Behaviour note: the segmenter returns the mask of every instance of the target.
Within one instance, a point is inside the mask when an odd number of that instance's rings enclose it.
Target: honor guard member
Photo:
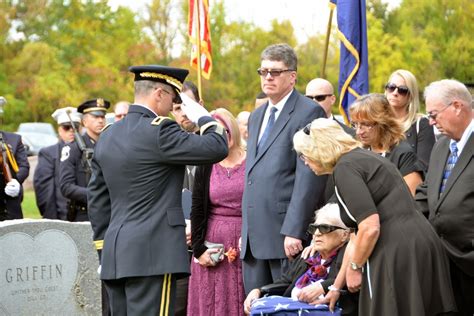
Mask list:
[[[66,144],[73,142],[75,136],[74,129],[79,131],[82,115],[78,113],[76,108],[71,107],[59,108],[51,115],[58,125],[58,130],[59,140],[57,144],[42,148],[39,152],[37,165],[34,174],[33,184],[35,190],[36,202],[41,215],[47,219],[55,219],[66,220],[67,210],[67,200],[61,192],[59,178],[59,169],[62,147]]]
[[[135,99],[126,117],[104,130],[96,146],[92,164],[92,177],[88,187],[88,205],[95,243],[101,258],[101,278],[104,282],[109,296],[112,315],[174,315],[176,280],[189,275],[189,262],[185,237],[185,223],[181,202],[181,194],[185,169],[185,165],[212,164],[225,158],[228,152],[225,129],[215,121],[204,108],[184,95],[179,94],[188,70],[156,65],[132,66],[129,70],[135,74]],[[177,123],[168,117],[174,103],[181,103],[180,97],[184,101],[183,108],[187,116],[200,127],[200,135],[184,132]]]
[[[16,134],[2,131],[0,131],[0,146],[1,150],[0,159],[2,166],[0,170],[0,221],[8,219],[19,219],[23,218],[21,203],[23,196],[22,184],[28,176],[30,167],[28,162],[26,150],[21,140],[21,136]]]
[[[89,220],[87,212],[87,197],[86,188],[91,175],[91,170],[90,165],[94,147],[105,124],[105,115],[107,110],[110,106],[110,102],[101,98],[85,101],[77,108],[77,112],[82,113],[82,123],[86,131],[84,135],[80,135],[77,130],[75,133],[75,141],[62,147],[60,161],[60,186],[62,194],[68,199],[68,207],[67,220],[77,222]]]

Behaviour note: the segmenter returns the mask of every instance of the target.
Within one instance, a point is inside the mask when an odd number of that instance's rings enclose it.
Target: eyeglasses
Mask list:
[[[61,127],[63,130],[67,132],[71,130],[72,129],[72,125],[61,125]],[[80,129],[79,128],[79,125],[76,124],[74,125],[76,130]]]
[[[310,224],[307,231],[310,235],[314,235],[316,232],[316,230],[319,230],[320,234],[327,234],[336,230],[341,229],[345,230],[346,229],[342,227],[325,224],[321,224],[317,225],[315,224]]]
[[[403,96],[407,95],[410,91],[408,87],[403,85],[399,86],[398,86],[393,83],[387,83],[385,86],[385,90],[389,92],[389,93],[393,93],[396,90],[398,90],[398,93]]]
[[[432,111],[431,111],[426,114],[426,118],[429,120],[436,120],[437,117],[439,113],[441,113],[446,110],[449,106],[451,106],[453,102],[451,102],[445,106],[442,110],[433,113]]]
[[[306,125],[303,129],[303,132],[307,135],[309,136],[310,135],[311,127],[311,121],[310,123]]]
[[[358,123],[359,122],[354,122],[352,123],[351,124],[352,128],[356,130],[358,129],[365,130],[369,130],[373,128],[375,124],[366,123],[362,122]]]
[[[182,102],[182,101],[179,95],[177,94],[175,94],[173,98],[172,96],[172,101],[174,104],[181,104]],[[161,87],[162,91],[163,91],[170,95],[173,96],[173,93],[172,93]]]
[[[299,159],[300,159],[304,162],[308,159],[310,159],[302,153],[299,153],[298,155]]]
[[[256,70],[258,74],[263,77],[267,77],[267,76],[269,73],[271,77],[277,77],[281,75],[282,73],[287,72],[296,71],[292,69],[264,69],[260,68]]]
[[[320,102],[324,101],[327,97],[332,96],[332,94],[324,94],[322,95],[317,95],[313,96],[309,95],[304,95],[308,98],[314,100],[318,102]]]

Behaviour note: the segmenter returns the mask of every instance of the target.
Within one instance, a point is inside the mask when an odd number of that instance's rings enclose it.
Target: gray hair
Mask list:
[[[315,212],[315,219],[314,224],[316,224],[316,221],[323,218],[329,220],[330,224],[338,226],[347,229],[349,229],[343,222],[340,216],[340,209],[337,203],[329,203],[324,206]]]
[[[297,69],[297,57],[295,52],[293,48],[287,44],[283,43],[271,45],[264,49],[264,50],[261,54],[261,60],[280,61],[284,63],[289,69],[296,71]]]
[[[425,100],[428,98],[434,98],[439,100],[446,105],[453,101],[453,99],[459,99],[465,102],[468,106],[472,106],[472,96],[466,86],[462,83],[456,80],[452,79],[442,79],[444,80],[436,81],[431,83],[425,88],[424,93]]]
[[[158,87],[164,86],[161,83],[147,80],[140,80],[134,82],[134,88],[135,96],[145,96],[149,95],[149,94]]]

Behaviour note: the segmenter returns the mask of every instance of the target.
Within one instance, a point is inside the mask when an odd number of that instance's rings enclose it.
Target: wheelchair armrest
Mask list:
[[[288,285],[282,284],[271,284],[263,286],[260,289],[262,296],[267,295],[283,295],[285,291],[288,287]]]

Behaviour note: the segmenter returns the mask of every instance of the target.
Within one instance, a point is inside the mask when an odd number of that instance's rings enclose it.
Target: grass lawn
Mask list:
[[[42,218],[37,207],[36,203],[34,190],[30,189],[31,190],[25,190],[24,192],[24,196],[22,204],[22,210],[24,218],[40,219]]]

